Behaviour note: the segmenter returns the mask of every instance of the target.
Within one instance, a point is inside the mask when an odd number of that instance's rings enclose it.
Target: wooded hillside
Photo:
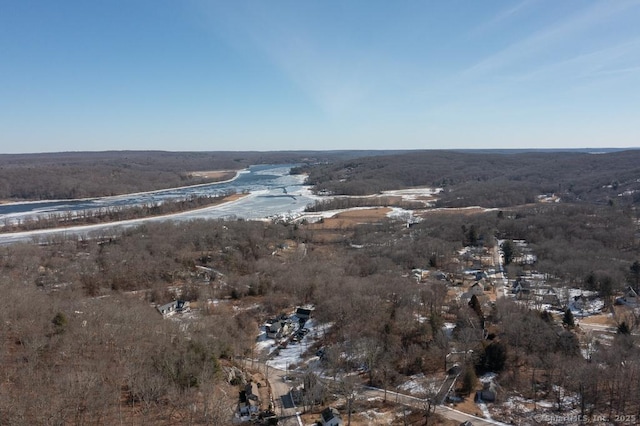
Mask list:
[[[111,152],[77,152],[63,153],[0,155],[0,199],[24,200],[69,199],[115,195],[176,187],[201,183],[208,180],[190,174],[196,171],[229,170],[239,170],[254,164],[276,164],[283,163],[320,162],[362,155],[362,153],[349,151],[341,152],[312,152],[308,151],[286,152],[177,152],[152,151],[115,151]]]
[[[299,168],[299,172],[303,171],[309,174],[308,182],[315,187],[316,192],[347,195],[365,195],[387,190],[420,186],[443,187],[444,191],[438,205],[444,207],[456,207],[478,205],[486,207],[502,207],[534,202],[538,195],[555,193],[565,201],[574,202],[640,204],[640,150],[616,152],[596,155],[578,152],[476,153],[437,151],[417,151],[398,155],[370,157]]]
[[[472,399],[479,386],[477,375],[493,373],[500,386],[500,400],[490,407],[495,419],[530,424],[536,411],[625,416],[640,412],[640,302],[622,300],[640,289],[640,237],[637,211],[634,205],[638,152],[597,155],[568,153],[557,156],[432,153],[416,156],[425,162],[448,158],[447,168],[440,160],[430,169],[403,155],[351,160],[337,168],[331,184],[372,182],[375,164],[381,178],[393,175],[397,185],[420,185],[437,170],[446,174],[444,205],[466,189],[469,199],[504,200],[505,208],[464,210],[424,208],[416,222],[374,215],[330,227],[330,218],[317,223],[281,219],[270,222],[206,220],[156,223],[79,237],[52,236],[0,247],[0,424],[230,424],[237,404],[237,383],[227,369],[248,357],[265,360],[268,356],[254,352],[261,323],[304,304],[314,305],[313,319],[328,329],[315,343],[296,347],[312,356],[322,349],[322,375],[351,376],[371,386],[397,390],[413,376],[428,377],[442,384],[443,366],[454,352],[466,354],[457,359],[462,370],[454,394]],[[153,306],[177,299],[190,301],[194,315],[165,319]],[[525,187],[534,199],[546,185],[555,185],[562,201],[519,205]],[[590,330],[587,317],[574,317],[569,307],[582,302],[586,310],[597,301],[599,319],[607,322]],[[540,279],[545,283],[532,285],[522,299],[513,293],[514,284]],[[537,409],[514,413],[515,404],[499,404],[514,396]],[[289,373],[307,378],[316,373],[303,366],[288,365]],[[557,297],[553,304],[530,297],[536,289]],[[338,399],[324,388],[320,401],[325,405]],[[484,176],[463,173],[467,168],[480,174],[482,161],[491,165]],[[312,175],[337,167],[327,164],[310,168]],[[503,163],[514,175],[493,175]],[[548,175],[534,167],[550,163]],[[429,172],[406,177],[415,168]],[[523,261],[525,249],[535,256]],[[480,292],[468,297],[476,283]],[[419,397],[435,397],[426,390]],[[458,163],[462,170],[448,169]]]

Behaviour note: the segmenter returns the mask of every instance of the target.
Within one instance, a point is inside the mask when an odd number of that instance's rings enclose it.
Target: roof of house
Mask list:
[[[296,310],[296,314],[300,315],[300,314],[308,316],[310,316],[312,309],[310,308],[298,307]]]
[[[254,382],[249,382],[245,387],[246,397],[249,399],[254,399],[254,400],[258,399],[259,395],[258,387],[256,383]]]
[[[335,417],[339,417],[339,413],[336,409],[331,407],[326,407],[321,413],[322,418],[324,422],[327,422],[331,420]]]

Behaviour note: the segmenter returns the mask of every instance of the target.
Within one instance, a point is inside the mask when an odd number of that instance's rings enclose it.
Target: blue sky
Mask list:
[[[640,147],[640,0],[564,1],[551,0],[291,1],[120,0],[68,1],[0,0],[0,149],[1,153],[149,149],[176,151],[330,149],[418,149]]]

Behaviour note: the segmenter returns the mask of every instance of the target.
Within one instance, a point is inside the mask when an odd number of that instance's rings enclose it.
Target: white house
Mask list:
[[[164,316],[168,316],[177,313],[186,312],[190,309],[188,301],[180,300],[176,300],[178,301],[173,301],[166,304],[157,306],[157,310]]]

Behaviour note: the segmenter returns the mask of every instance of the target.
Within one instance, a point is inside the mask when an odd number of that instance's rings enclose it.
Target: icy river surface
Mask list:
[[[219,195],[230,192],[248,194],[236,201],[193,211],[167,216],[120,222],[116,224],[96,226],[81,226],[59,230],[47,230],[8,234],[0,234],[0,244],[14,241],[25,240],[37,235],[45,235],[63,232],[78,234],[108,227],[134,225],[144,220],[187,220],[199,218],[210,219],[220,218],[229,219],[260,219],[295,214],[300,212],[316,198],[311,195],[308,187],[303,185],[304,175],[288,175],[292,165],[256,165],[240,172],[235,179],[225,182],[178,188],[159,191],[77,200],[59,200],[0,204],[0,224],[55,214],[73,213],[88,210],[116,208],[145,204],[160,203],[166,200],[183,199],[193,196]]]

